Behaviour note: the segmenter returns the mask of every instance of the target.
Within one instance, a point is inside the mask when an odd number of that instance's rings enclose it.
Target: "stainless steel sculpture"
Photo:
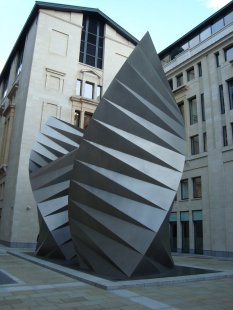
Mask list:
[[[112,278],[125,278],[159,273],[174,265],[171,257],[166,223],[182,174],[184,163],[184,129],[183,120],[172,94],[149,34],[147,33],[128,58],[103,96],[84,135],[77,153],[70,185],[68,209],[68,216],[72,239],[81,267],[103,276],[108,276]]]

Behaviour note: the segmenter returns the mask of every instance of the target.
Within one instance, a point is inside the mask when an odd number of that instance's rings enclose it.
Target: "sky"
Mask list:
[[[90,7],[99,9],[135,37],[140,40],[148,30],[156,47],[157,53],[161,51],[214,13],[223,6],[227,4],[231,0],[47,0],[47,2],[58,3],[81,6]],[[0,37],[1,41],[0,50],[0,73],[35,3],[35,0],[0,0]]]

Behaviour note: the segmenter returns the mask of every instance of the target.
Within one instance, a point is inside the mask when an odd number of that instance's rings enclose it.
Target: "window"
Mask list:
[[[233,59],[233,46],[231,46],[229,47],[224,50],[225,58],[226,61],[232,61]]]
[[[192,38],[189,42],[190,49],[191,48],[195,46],[200,42],[199,37],[199,35],[195,36],[197,37]]]
[[[185,200],[189,198],[188,187],[188,179],[183,179],[185,180],[181,180],[181,200]]]
[[[16,72],[16,76],[18,76],[22,69],[23,56],[24,50],[23,48],[20,48],[18,53],[17,60]]]
[[[227,130],[226,126],[224,126],[222,127],[223,141],[223,146],[227,146],[228,144],[227,134]]]
[[[104,28],[104,24],[100,21],[89,16],[84,15],[83,20],[83,26],[81,40],[80,52],[80,56],[79,61],[86,64],[102,69],[103,51],[103,44]]]
[[[190,81],[194,79],[195,77],[194,71],[194,67],[193,67],[187,70],[187,80]]]
[[[76,83],[76,94],[77,96],[81,96],[82,85],[82,81],[81,80],[77,80]]]
[[[84,128],[85,130],[88,126],[91,119],[93,115],[92,113],[86,112],[85,111],[84,118]]]
[[[200,40],[203,41],[209,37],[211,36],[211,28],[209,27],[207,28],[200,33]]]
[[[223,85],[221,85],[223,84],[219,85],[219,92],[220,102],[220,106],[221,114],[224,114],[225,112],[225,107],[224,98],[223,89]]]
[[[192,178],[193,184],[193,198],[201,198],[202,196],[202,190],[201,177],[194,177],[196,178]]]
[[[178,107],[182,115],[182,116],[184,120],[184,102],[179,102],[178,105]]]
[[[207,152],[207,136],[205,131],[203,134],[203,152]]]
[[[201,96],[201,105],[202,117],[202,121],[205,121],[206,120],[205,115],[205,106],[204,97],[204,93],[202,93]]]
[[[7,76],[3,81],[2,94],[2,98],[5,98],[6,94],[7,96],[8,84],[9,80],[9,76]]]
[[[94,97],[94,84],[89,82],[85,82],[84,87],[84,97],[89,99],[93,99]]]
[[[216,33],[218,31],[222,28],[224,27],[224,25],[223,18],[217,21],[213,24],[212,24],[211,28],[212,30],[212,34]]]
[[[81,116],[81,112],[79,110],[75,110],[74,118],[75,126],[80,127]]]
[[[178,87],[182,86],[183,84],[183,74],[178,74],[180,75],[176,76],[177,86]]]
[[[190,115],[190,125],[194,124],[198,122],[197,110],[196,97],[192,97],[194,98],[189,99],[189,103]]]
[[[200,61],[197,65],[198,65],[198,74],[200,78],[202,75],[202,66]]]
[[[100,100],[102,96],[102,86],[98,85],[97,86],[97,90],[96,88],[97,94],[96,95],[97,99],[96,97],[97,101],[101,101]]]
[[[219,59],[219,52],[215,53],[215,55],[216,67],[219,67],[220,66]]]
[[[228,82],[228,86],[229,100],[230,109],[233,109],[233,80],[232,80]]]
[[[173,80],[171,79],[169,80],[168,81],[168,82],[170,86],[171,90],[173,90]]]
[[[233,11],[231,12],[224,17],[225,26],[226,25],[227,25],[233,22]]]
[[[197,135],[190,137],[191,145],[191,155],[194,155],[199,154],[199,136]]]

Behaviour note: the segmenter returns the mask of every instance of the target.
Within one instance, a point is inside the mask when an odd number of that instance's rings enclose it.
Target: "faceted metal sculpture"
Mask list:
[[[160,273],[173,266],[170,250],[167,228],[167,221],[182,174],[184,163],[184,128],[182,116],[176,104],[150,37],[147,33],[128,58],[103,96],[84,135],[72,126],[53,118],[49,120],[38,140],[32,153],[30,166],[32,186],[37,203],[40,223],[40,231],[37,250],[38,254],[57,256],[61,255],[69,260],[77,254],[80,267],[102,276],[121,279]],[[67,198],[68,200],[68,217],[67,214]]]
[[[77,257],[71,240],[70,229],[68,223],[68,195],[70,180],[74,162],[80,141],[83,135],[83,130],[77,128],[67,123],[61,121],[55,118],[51,117],[47,122],[39,135],[31,153],[29,168],[31,184],[35,199],[37,203],[40,229],[38,237],[36,253],[41,256],[61,258],[69,261]]]
[[[69,199],[69,217],[71,233],[75,248],[82,260],[81,265],[98,274],[118,278],[123,278],[158,273],[173,265],[168,242],[165,224],[175,196],[182,174],[184,163],[184,130],[183,119],[174,99],[149,34],[146,34],[119,71],[101,100],[85,133],[78,152],[71,181]]]

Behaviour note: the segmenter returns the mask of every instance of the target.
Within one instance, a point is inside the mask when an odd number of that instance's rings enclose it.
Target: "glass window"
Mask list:
[[[85,82],[84,89],[84,97],[86,98],[93,99],[94,89],[94,84],[87,82]]]
[[[183,179],[185,180],[181,180],[181,200],[184,200],[189,198],[188,187],[188,179]]]
[[[205,131],[203,134],[203,152],[207,152],[207,136]]]
[[[223,141],[223,146],[227,146],[228,144],[227,134],[227,130],[226,126],[224,126],[222,127]]]
[[[84,118],[84,128],[85,130],[88,126],[93,115],[92,113],[86,112],[85,111]]]
[[[190,125],[194,124],[198,122],[197,109],[196,97],[192,97],[194,98],[189,99],[189,103],[190,115]]]
[[[177,76],[176,75],[177,87],[179,87],[183,85],[183,74],[182,73],[180,74]]]
[[[76,83],[76,94],[77,96],[81,96],[82,81],[81,80],[77,80]]]
[[[191,145],[191,155],[194,155],[199,154],[199,136],[197,135],[190,137]]]
[[[224,27],[224,23],[223,18],[221,19],[216,22],[211,26],[212,32],[212,34],[216,33],[218,31],[222,28]]]
[[[169,80],[168,81],[168,82],[170,86],[171,90],[173,90],[173,80],[171,79]]]
[[[230,109],[233,109],[233,80],[232,80],[228,82],[228,87],[229,99]]]
[[[225,59],[226,61],[230,61],[233,60],[233,46],[231,46],[229,47],[224,50],[225,54]]]
[[[202,117],[202,121],[205,121],[206,120],[205,115],[205,106],[204,97],[204,93],[202,93],[201,96],[201,105]]]
[[[83,21],[82,34],[81,38],[80,53],[79,61],[86,64],[102,69],[103,46],[104,23],[101,22],[101,21],[89,16],[84,16]]]
[[[18,52],[17,59],[16,72],[16,76],[18,76],[22,69],[23,56],[24,50],[23,48],[20,48]]]
[[[74,118],[74,122],[77,127],[80,127],[80,118],[81,112],[79,110],[75,110]]]
[[[182,116],[184,120],[184,102],[183,101],[178,103],[178,107],[182,115]]]
[[[195,46],[199,43],[200,39],[199,41],[199,35],[197,35],[197,36],[190,40],[189,43],[190,48],[194,47]]]
[[[211,28],[209,27],[207,28],[200,33],[200,40],[203,41],[209,37],[211,36]]]
[[[181,48],[183,49],[181,50],[187,50],[189,47],[189,45],[187,41],[185,44],[183,44]]]
[[[221,85],[223,84],[219,85],[219,91],[220,105],[221,114],[224,114],[225,112],[225,107],[224,98],[223,89],[223,85]]]
[[[97,101],[101,101],[100,100],[102,96],[102,87],[103,86],[97,85]]]
[[[219,67],[220,66],[219,59],[219,52],[215,53],[215,55],[216,67]]]
[[[5,97],[7,93],[8,88],[9,76],[7,76],[3,81],[2,94],[2,98],[6,98]]]
[[[187,80],[190,81],[194,79],[195,77],[194,71],[194,67],[193,67],[187,70]]]
[[[198,65],[198,74],[200,78],[202,75],[202,65],[200,61],[197,65]]]
[[[225,26],[226,25],[227,25],[233,22],[233,11],[231,12],[224,17]]]
[[[202,190],[201,177],[194,177],[196,178],[192,178],[193,184],[193,198],[201,198],[202,196]]]

